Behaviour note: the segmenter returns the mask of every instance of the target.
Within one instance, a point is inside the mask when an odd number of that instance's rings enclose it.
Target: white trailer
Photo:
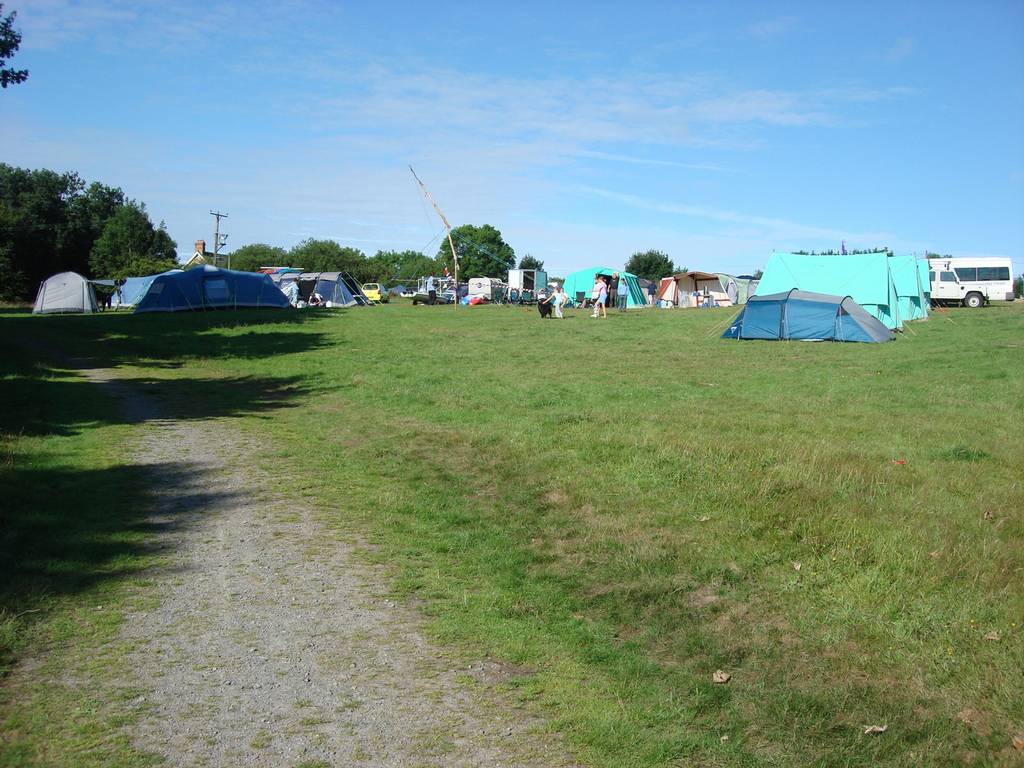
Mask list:
[[[992,301],[1013,301],[1012,261],[1005,257],[930,257],[928,260],[932,302],[936,304],[961,304],[966,307],[978,308]]]
[[[519,303],[525,302],[530,303],[537,300],[539,294],[548,294],[548,277],[546,271],[540,270],[518,269],[509,270],[508,289],[510,300]]]
[[[476,296],[483,297],[490,301],[495,301],[500,299],[505,295],[506,286],[504,282],[497,278],[481,277],[471,278],[468,282],[468,295],[471,299]]]

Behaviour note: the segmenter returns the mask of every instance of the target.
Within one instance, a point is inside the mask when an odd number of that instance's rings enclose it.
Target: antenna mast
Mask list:
[[[454,294],[454,306],[458,308],[459,300],[458,265],[458,258],[451,234],[451,227],[446,217],[428,190],[410,165],[409,169],[421,189],[441,219],[446,229],[447,237],[453,258],[455,287]]]

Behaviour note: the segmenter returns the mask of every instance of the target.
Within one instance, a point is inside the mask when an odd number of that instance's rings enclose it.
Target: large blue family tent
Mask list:
[[[909,317],[901,317],[899,297],[888,253],[881,253],[842,255],[803,255],[784,253],[773,254],[766,265],[757,289],[757,295],[769,295],[787,292],[793,289],[839,296],[849,296],[888,328],[898,330]]]
[[[158,274],[139,277],[127,277],[116,289],[112,296],[111,305],[114,309],[133,307],[144,297],[153,281],[159,276],[182,272],[179,268]]]
[[[744,308],[723,334],[722,338],[773,340],[797,340],[859,342],[873,343],[893,340],[894,334],[850,297],[806,292],[793,289],[783,293],[750,297]]]
[[[154,278],[146,292],[136,304],[135,312],[165,312],[244,308],[289,308],[288,300],[272,281],[268,275],[230,270],[205,265],[182,272],[165,273]]]

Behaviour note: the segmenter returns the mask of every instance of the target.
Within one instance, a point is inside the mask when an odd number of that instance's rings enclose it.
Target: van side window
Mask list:
[[[933,271],[929,271],[929,282],[935,282],[935,272]]]
[[[977,268],[970,268],[958,267],[954,270],[961,281],[978,281]]]
[[[979,267],[977,270],[977,279],[980,281],[1006,281],[1010,280],[1009,267]]]
[[[940,282],[957,282],[957,276],[952,272],[942,271],[940,274]]]

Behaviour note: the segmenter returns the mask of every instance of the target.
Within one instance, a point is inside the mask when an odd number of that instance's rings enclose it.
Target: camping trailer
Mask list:
[[[468,282],[468,298],[482,297],[490,301],[500,300],[504,295],[507,288],[507,284],[497,278],[485,277],[471,278]]]
[[[511,269],[508,275],[508,291],[509,301],[532,301],[536,300],[538,293],[547,290],[548,277],[546,271],[542,270],[518,269]]]
[[[1006,257],[933,257],[928,260],[931,301],[936,304],[961,304],[966,307],[977,308],[991,301],[1012,301],[1014,297],[1011,260]]]

